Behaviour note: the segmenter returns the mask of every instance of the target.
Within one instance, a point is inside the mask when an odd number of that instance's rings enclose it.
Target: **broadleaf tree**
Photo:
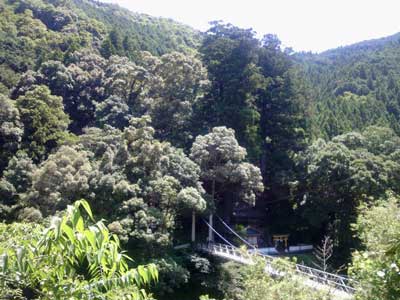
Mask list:
[[[246,149],[240,146],[236,140],[234,131],[225,127],[214,127],[211,132],[205,135],[197,136],[191,148],[190,156],[200,167],[201,173],[200,177],[206,191],[211,198],[209,205],[210,216],[209,220],[212,227],[213,223],[213,212],[223,199],[225,216],[229,218],[234,204],[241,200],[245,201],[251,204],[255,204],[256,194],[262,192],[264,188],[261,173],[259,168],[245,161],[246,155]],[[209,239],[213,241],[213,235],[211,229],[209,232]],[[235,197],[236,193],[239,197]]]

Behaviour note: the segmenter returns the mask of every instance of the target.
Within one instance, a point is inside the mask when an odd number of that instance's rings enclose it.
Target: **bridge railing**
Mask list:
[[[297,274],[306,277],[315,282],[332,287],[334,289],[343,291],[352,295],[355,291],[354,285],[355,287],[356,281],[352,280],[347,277],[334,274],[330,273],[300,264],[296,264],[295,266]],[[269,255],[262,254],[256,251],[245,251],[236,247],[224,244],[212,243],[207,244],[198,244],[199,251],[200,250],[225,256],[231,256],[238,259],[242,261],[251,261],[251,257],[255,255],[261,257],[265,259],[268,266],[271,267],[271,263],[277,258]]]
[[[234,257],[242,258],[244,260],[248,259],[249,261],[251,258],[251,254],[247,252],[244,252],[240,249],[236,247],[224,244],[214,243],[209,243],[207,244],[198,244],[197,246],[199,250],[202,250],[210,253],[225,254],[230,255]]]
[[[317,282],[324,284],[329,285],[336,289],[342,290],[348,293],[352,294],[356,291],[354,287],[356,283],[355,281],[347,277],[338,275],[336,274],[330,273],[300,264],[296,264],[296,271],[301,274],[308,276],[311,279]]]

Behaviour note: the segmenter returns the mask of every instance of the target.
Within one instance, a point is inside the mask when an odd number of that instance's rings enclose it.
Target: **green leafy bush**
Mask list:
[[[218,269],[218,275],[217,290],[223,295],[212,294],[214,295],[202,295],[199,300],[214,300],[213,298],[228,300],[285,300],[289,299],[298,300],[329,300],[336,299],[329,289],[323,290],[317,290],[308,285],[306,277],[299,276],[295,270],[294,261],[287,259],[277,259],[272,262],[272,268],[277,272],[273,275],[266,272],[266,261],[261,258],[257,258],[253,257],[255,264],[245,266],[232,261],[221,264]],[[284,276],[276,275],[278,274],[284,274]]]
[[[356,299],[369,300],[376,300],[374,299],[386,300],[399,299],[400,297],[400,236],[400,198],[392,194],[388,194],[386,199],[382,199],[379,203],[372,207],[362,206],[360,214],[354,227],[365,248],[363,251],[356,251],[353,255],[353,260],[350,272],[353,277],[359,280],[360,286]]]
[[[0,261],[0,293],[8,298],[10,290],[17,291],[25,299],[148,299],[152,296],[147,294],[144,288],[149,286],[152,281],[157,280],[158,272],[154,265],[140,266],[133,269],[128,266],[129,257],[119,250],[119,239],[114,235],[110,234],[103,222],[94,222],[91,210],[88,203],[84,200],[80,200],[69,206],[63,217],[53,217],[50,226],[39,233],[38,225],[9,225],[12,229],[18,232],[13,244],[6,240],[2,240],[1,246],[3,251]],[[33,232],[28,233],[29,240],[20,239],[22,234],[30,227],[35,228]],[[89,218],[91,225],[85,224],[85,220],[82,214],[83,210]]]

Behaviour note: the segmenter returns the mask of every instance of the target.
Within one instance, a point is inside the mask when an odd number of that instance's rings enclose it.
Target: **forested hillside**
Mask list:
[[[330,138],[336,135],[356,129],[361,130],[370,125],[389,126],[399,134],[399,108],[400,40],[400,35],[397,34],[386,38],[358,43],[354,45],[327,51],[317,55],[303,53],[296,56],[297,61],[301,64],[307,79],[311,83],[316,109],[316,135]]]
[[[116,5],[103,3],[98,1],[78,0],[73,0],[75,6],[86,14],[90,18],[94,19],[104,24],[110,34],[108,38],[117,52],[112,54],[121,54],[131,55],[133,51],[141,50],[150,52],[153,54],[161,55],[172,51],[189,52],[195,50],[200,45],[201,37],[201,33],[188,26],[179,23],[170,19],[158,18],[143,14],[134,13]],[[104,49],[109,46],[108,41],[103,46]]]
[[[167,19],[155,18],[145,15],[135,14],[116,6],[99,2],[82,0],[73,1],[9,0],[0,0],[0,7],[1,17],[0,24],[0,71],[0,91],[5,92],[17,83],[20,74],[28,70],[39,68],[42,62],[49,60],[67,61],[71,53],[82,48],[92,48],[100,51],[107,58],[111,55],[116,54],[133,57],[137,51],[148,51],[156,55],[160,55],[173,51],[189,52],[198,46],[200,39],[200,33],[186,26]]]
[[[265,260],[246,267],[221,261],[198,252],[194,242],[227,242],[216,233],[224,229],[215,223],[215,235],[205,224],[221,219],[239,232],[239,237],[225,231],[223,236],[239,247],[251,230],[259,235],[260,247],[276,247],[281,257],[286,253],[272,242],[272,235],[289,235],[290,244],[313,244],[317,251],[298,257],[321,270],[352,276],[357,300],[399,299],[400,237],[398,227],[400,180],[400,35],[331,50],[320,54],[296,53],[283,47],[277,35],[267,34],[261,38],[253,31],[219,21],[212,22],[208,31],[202,33],[174,21],[130,12],[117,6],[89,0],[0,0],[0,299],[196,299],[257,300],[276,299],[334,299],[333,294],[308,288],[295,273],[293,258],[278,259],[275,267],[288,276],[270,276],[265,273]]]

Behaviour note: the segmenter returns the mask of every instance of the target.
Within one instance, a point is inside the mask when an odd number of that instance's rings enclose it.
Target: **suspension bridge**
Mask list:
[[[238,234],[220,218],[217,216],[220,221],[226,228],[246,245],[251,249],[244,249],[236,247],[212,226],[212,222],[202,221],[209,227],[209,243],[198,243],[197,246],[198,251],[204,252],[210,255],[248,265],[255,264],[257,258],[265,260],[265,272],[275,277],[286,276],[285,272],[279,271],[274,267],[277,257],[263,254],[255,247]],[[294,276],[307,286],[317,290],[324,291],[330,294],[334,299],[341,300],[348,300],[353,299],[356,291],[357,282],[348,277],[335,274],[300,264],[294,264]],[[225,243],[220,243],[210,242],[214,240],[213,236],[214,234]],[[194,238],[194,228],[192,231],[192,242]]]

